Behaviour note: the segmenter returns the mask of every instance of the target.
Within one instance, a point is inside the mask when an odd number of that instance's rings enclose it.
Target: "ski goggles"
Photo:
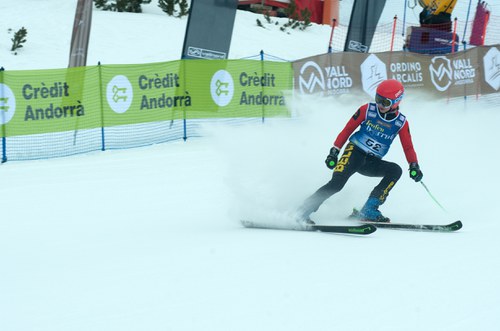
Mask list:
[[[400,102],[403,97],[404,93],[397,97],[399,98],[393,99],[387,98],[382,96],[378,94],[376,94],[375,99],[376,103],[385,108],[389,108],[396,104]]]

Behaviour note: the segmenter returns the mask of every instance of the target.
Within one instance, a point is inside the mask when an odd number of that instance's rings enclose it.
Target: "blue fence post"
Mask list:
[[[187,139],[187,124],[186,113],[184,109],[183,127],[183,140],[186,141]]]
[[[184,105],[183,114],[183,141],[186,142],[188,138],[187,135],[187,118],[185,106]]]
[[[104,117],[104,107],[103,98],[102,77],[102,68],[100,60],[98,63],[98,67],[99,87],[100,102],[101,118],[101,151],[105,151],[105,133],[104,126],[105,128]]]
[[[1,163],[3,163],[7,162],[6,149],[6,138],[4,137],[2,137],[2,159]]]
[[[261,67],[261,71],[262,77],[264,74],[264,52],[262,49],[260,52]],[[265,107],[263,102],[262,104],[262,123],[266,122],[265,121]],[[264,88],[265,87],[261,86],[262,90],[262,94],[264,92],[263,90]]]
[[[6,131],[5,124],[6,126],[5,119],[5,112],[1,109],[0,108],[0,112],[2,116],[2,122],[1,127],[2,125],[2,156],[1,163],[3,163],[7,162],[6,149]],[[0,83],[2,87],[0,94],[3,98],[4,95],[3,86],[4,79],[3,78],[4,67],[0,67]]]
[[[187,124],[186,107],[184,102],[183,104],[183,141],[186,142],[188,137],[187,136]],[[183,78],[183,83],[184,91],[186,91],[186,85],[187,81],[186,76],[186,64],[185,66],[186,61],[190,61],[188,59],[182,58],[181,61],[182,71],[184,79]]]
[[[186,141],[187,139],[187,122],[186,113],[185,104],[183,104],[183,141]],[[186,59],[189,59],[182,54],[181,59],[181,63],[184,80],[183,79],[184,83],[183,88],[184,86],[184,92],[186,89],[186,80],[185,67],[184,62],[185,64]]]
[[[2,158],[1,163],[3,163],[7,162],[6,149],[6,138],[4,135],[2,138]],[[4,131],[4,127],[2,130]]]

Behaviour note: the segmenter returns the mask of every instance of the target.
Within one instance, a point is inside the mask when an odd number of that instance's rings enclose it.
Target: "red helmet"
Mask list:
[[[387,79],[378,85],[376,92],[375,100],[378,105],[384,109],[393,109],[397,108],[403,97],[404,93],[404,87],[401,82],[394,79]]]

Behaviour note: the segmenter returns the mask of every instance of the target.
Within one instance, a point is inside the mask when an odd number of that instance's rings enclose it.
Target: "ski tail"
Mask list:
[[[348,226],[336,225],[311,225],[310,227],[314,230],[325,232],[343,233],[348,234],[367,235],[372,233],[377,230],[376,226],[369,224],[365,224],[358,226],[352,226],[346,225]]]
[[[300,225],[299,223],[293,224],[283,224],[269,223],[259,222],[248,220],[241,220],[242,225],[247,228],[271,229],[280,230],[315,231],[333,233],[347,234],[362,235],[367,235],[373,233],[378,229],[374,225],[370,224],[354,225],[320,225],[316,224],[312,225]]]

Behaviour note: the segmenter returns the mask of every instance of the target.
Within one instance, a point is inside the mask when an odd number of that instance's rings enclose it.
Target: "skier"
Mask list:
[[[404,87],[398,80],[388,79],[379,84],[376,91],[375,103],[367,103],[360,107],[348,122],[336,139],[325,161],[327,167],[334,170],[331,180],[319,189],[305,201],[299,210],[298,218],[300,223],[315,224],[308,216],[319,208],[324,201],[342,189],[350,177],[356,172],[369,177],[382,177],[380,183],[372,190],[367,201],[356,216],[363,220],[389,223],[390,219],[382,215],[379,208],[385,201],[390,191],[402,175],[402,168],[395,163],[386,161],[382,159],[389,149],[392,142],[398,134],[408,163],[410,176],[415,182],[419,182],[423,177],[412,142],[408,121],[404,115],[399,112],[399,106],[404,94]],[[338,161],[339,152],[349,138],[349,142],[342,155]],[[358,127],[358,131],[352,134]]]

